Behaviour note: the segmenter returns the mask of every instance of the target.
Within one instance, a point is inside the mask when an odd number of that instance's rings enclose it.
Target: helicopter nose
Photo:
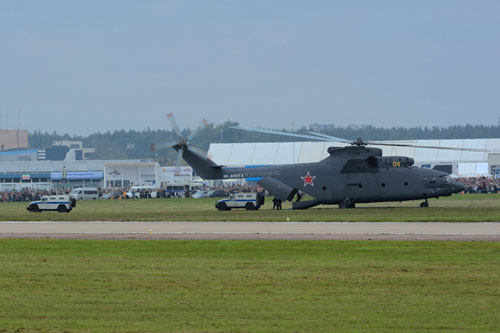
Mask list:
[[[454,193],[458,193],[463,191],[465,187],[464,186],[462,183],[456,181],[452,181],[451,184],[454,191]]]

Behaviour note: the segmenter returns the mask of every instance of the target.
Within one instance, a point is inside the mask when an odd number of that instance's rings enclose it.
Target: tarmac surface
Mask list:
[[[455,222],[444,223],[438,222],[291,222],[58,222],[8,221],[0,223],[0,238],[57,238],[80,239],[262,239],[301,240],[450,240],[477,241],[500,241],[500,222],[481,222],[477,223]]]

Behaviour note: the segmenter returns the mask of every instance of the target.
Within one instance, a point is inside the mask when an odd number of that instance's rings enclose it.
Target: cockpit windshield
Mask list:
[[[450,182],[450,177],[448,175],[445,175],[441,176],[441,179],[442,183],[449,184]]]

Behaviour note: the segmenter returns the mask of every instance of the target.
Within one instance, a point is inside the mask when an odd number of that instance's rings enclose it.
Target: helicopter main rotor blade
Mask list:
[[[163,149],[170,148],[176,144],[177,144],[177,141],[170,141],[172,142],[160,143],[156,144],[156,143],[151,144],[150,149],[151,147],[151,151],[159,150]]]
[[[395,143],[384,143],[380,142],[366,141],[367,144],[372,145],[387,146],[402,147],[421,148],[430,149],[451,150],[461,151],[480,152],[488,152],[488,150],[486,149],[462,148],[454,147],[427,146],[423,145],[401,144]]]
[[[208,152],[205,151],[199,148],[192,146],[191,146],[188,148],[194,151],[199,154],[199,155],[208,157]]]
[[[254,128],[250,128],[239,126],[234,126],[230,128],[243,130],[252,132],[256,132],[268,134],[272,134],[309,139],[320,141],[335,141],[343,143],[352,144],[356,144],[356,141],[352,141],[345,139],[331,136],[314,132],[307,132],[311,134],[311,135],[296,134],[271,130],[258,129]],[[375,145],[384,146],[407,147],[420,148],[432,149],[451,150],[463,151],[478,152],[488,152],[488,149],[461,148],[418,145],[407,144],[389,143],[370,141],[364,141],[359,139],[361,144]]]
[[[310,134],[318,136],[324,138],[329,139],[329,141],[341,142],[342,143],[352,144],[354,142],[351,140],[345,139],[336,137],[323,134],[314,132],[307,132]]]
[[[181,133],[177,124],[173,113],[172,112],[167,114],[167,118],[171,124],[172,128],[176,135],[180,138],[182,137]]]
[[[302,138],[306,139],[310,139],[318,141],[331,141],[327,139],[317,136],[298,134],[283,132],[276,131],[272,130],[266,130],[262,129],[250,128],[239,126],[234,126],[229,128],[243,130],[252,132],[256,132],[268,134],[273,134],[285,136]],[[351,143],[351,141],[348,142]]]
[[[197,128],[196,128],[191,132],[187,138],[188,141],[192,140],[201,130],[203,130],[204,127],[208,126],[208,122],[206,119],[202,119],[201,123],[199,124]]]

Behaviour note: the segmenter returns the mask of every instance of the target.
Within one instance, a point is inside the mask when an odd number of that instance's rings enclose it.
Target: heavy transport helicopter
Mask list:
[[[306,201],[293,201],[292,209],[306,209],[322,204],[333,204],[343,208],[355,208],[355,203],[388,202],[414,200],[424,200],[419,207],[429,207],[428,199],[451,195],[460,192],[464,189],[464,185],[451,179],[447,173],[437,170],[414,167],[414,159],[404,156],[383,156],[381,148],[367,147],[369,145],[409,146],[419,148],[445,149],[471,151],[486,151],[480,149],[452,148],[398,144],[358,140],[352,141],[312,132],[304,135],[257,129],[253,129],[237,126],[233,128],[271,134],[285,135],[323,141],[339,141],[350,145],[342,148],[336,147],[328,148],[329,156],[318,162],[256,167],[249,168],[239,167],[225,167],[217,164],[203,154],[195,150],[189,145],[189,141],[202,127],[201,125],[186,138],[182,137],[172,114],[167,114],[174,131],[178,136],[178,141],[156,145],[152,144],[151,149],[171,147],[178,152],[178,159],[183,158],[203,179],[220,179],[261,178],[257,183],[272,195],[291,202],[300,190],[314,199]]]

